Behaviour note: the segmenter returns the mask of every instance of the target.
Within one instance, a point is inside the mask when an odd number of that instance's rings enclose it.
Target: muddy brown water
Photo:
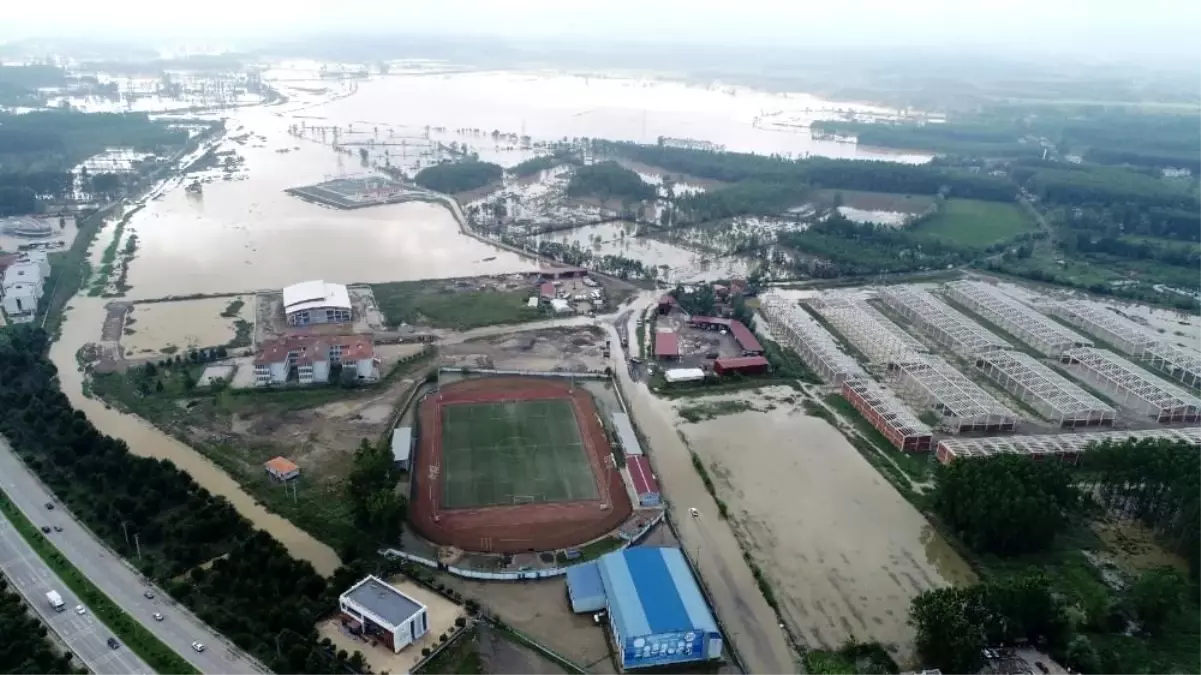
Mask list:
[[[722,498],[728,505],[735,530],[769,580],[791,631],[809,648],[837,648],[850,639],[883,643],[903,664],[912,657],[914,632],[906,623],[911,599],[927,589],[971,582],[976,578],[968,565],[906,500],[825,420],[805,415],[798,405],[780,403],[766,412],[742,412],[682,426],[690,448],[704,460]]]
[[[329,575],[341,564],[334,550],[280,516],[270,512],[251,497],[226,473],[194,449],[162,432],[143,419],[108,408],[101,401],[83,396],[83,375],[76,361],[76,352],[87,343],[100,341],[100,329],[105,315],[104,298],[75,297],[64,319],[61,338],[52,345],[50,356],[57,368],[62,390],[76,409],[84,412],[99,431],[125,441],[133,454],[172,461],[206,489],[229,500],[239,513],[282,543],[294,557],[309,561],[320,574]]]

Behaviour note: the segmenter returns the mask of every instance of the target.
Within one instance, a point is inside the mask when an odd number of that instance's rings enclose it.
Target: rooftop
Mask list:
[[[391,443],[391,448],[394,461],[408,461],[410,457],[412,442],[412,427],[397,427],[393,432]]]
[[[717,633],[718,629],[712,613],[705,601],[686,561],[678,548],[636,546],[602,556],[598,562],[608,597],[612,620],[622,638],[695,631]]]
[[[627,467],[636,492],[638,495],[659,492],[659,488],[649,463],[644,456],[632,456],[627,458]]]
[[[743,357],[719,358],[715,360],[715,365],[724,368],[764,367],[769,365],[768,360],[761,356],[745,356]]]
[[[739,321],[725,318],[704,316],[692,316],[689,321],[694,324],[702,324],[715,325],[727,327],[738,344],[744,351],[753,352],[762,352],[763,348],[751,330]]]
[[[287,474],[299,470],[299,466],[286,458],[281,456],[270,459],[263,466],[280,474]]]
[[[614,412],[611,417],[618,439],[623,451],[627,456],[632,455],[642,455],[643,453],[637,436],[633,428],[628,414]]]
[[[373,615],[373,620],[380,620],[386,628],[393,629],[402,624],[426,608],[422,604],[410,598],[394,587],[373,576],[368,576],[347,590],[341,597],[344,602]]]
[[[372,335],[290,335],[273,340],[268,340],[261,343],[254,362],[257,367],[287,361],[291,355],[295,355],[295,365],[311,365],[315,362],[328,360],[331,349],[336,346],[341,346],[341,360],[350,361],[372,358],[374,354]]]
[[[346,285],[325,282],[320,280],[303,282],[285,287],[283,291],[283,302],[286,314],[304,310],[325,307],[336,307],[351,310],[351,303]]]
[[[659,332],[655,334],[654,347],[654,352],[656,357],[674,357],[679,356],[679,345],[678,334],[674,332]]]

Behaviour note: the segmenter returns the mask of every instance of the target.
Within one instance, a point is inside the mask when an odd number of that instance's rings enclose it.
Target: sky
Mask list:
[[[567,40],[718,43],[826,48],[913,47],[1005,52],[1049,52],[1101,56],[1201,59],[1201,2],[1194,0],[780,0],[409,0],[207,0],[197,3],[165,2],[161,0],[12,0],[0,12],[0,34],[7,38],[64,36],[193,38],[200,39],[268,40],[321,32],[380,32],[488,35],[513,39],[558,38]]]

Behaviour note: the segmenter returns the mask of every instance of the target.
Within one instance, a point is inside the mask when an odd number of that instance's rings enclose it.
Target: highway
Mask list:
[[[47,535],[49,539],[75,567],[120,607],[201,672],[216,674],[268,672],[264,668],[156,588],[74,519],[61,503],[51,494],[14,454],[6,440],[0,438],[0,487],[36,526],[59,526],[64,530]],[[65,588],[57,588],[70,608],[68,612],[72,619],[86,619],[105,631],[99,641],[104,650],[111,651],[102,643],[110,634],[91,616],[79,617],[71,613],[77,601],[69,598]],[[108,672],[154,672],[139,663],[139,668],[117,668],[114,664]],[[206,645],[206,651],[199,653],[190,647],[194,640]],[[153,619],[154,612],[162,613],[164,620],[160,622]],[[144,598],[145,591],[153,591],[154,599]],[[56,505],[52,511],[45,508],[47,501]],[[57,615],[56,620],[65,621],[64,615]],[[40,604],[46,605],[43,590]],[[122,645],[120,652],[127,653],[128,649]]]
[[[154,671],[123,644],[116,651],[108,647],[106,641],[113,634],[90,612],[79,616],[74,608],[82,603],[50,569],[4,516],[0,514],[0,570],[10,583],[10,589],[22,595],[38,614],[45,625],[49,627],[74,654],[77,662],[98,675],[116,675],[125,674],[152,675]],[[62,597],[67,609],[58,613],[49,604],[45,593],[55,589]]]

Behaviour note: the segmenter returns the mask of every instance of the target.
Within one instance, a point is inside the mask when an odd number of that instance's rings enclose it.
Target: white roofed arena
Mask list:
[[[283,303],[288,326],[303,326],[315,324],[348,323],[352,320],[351,303],[346,285],[330,283],[318,280],[304,282],[285,287],[283,291]]]

